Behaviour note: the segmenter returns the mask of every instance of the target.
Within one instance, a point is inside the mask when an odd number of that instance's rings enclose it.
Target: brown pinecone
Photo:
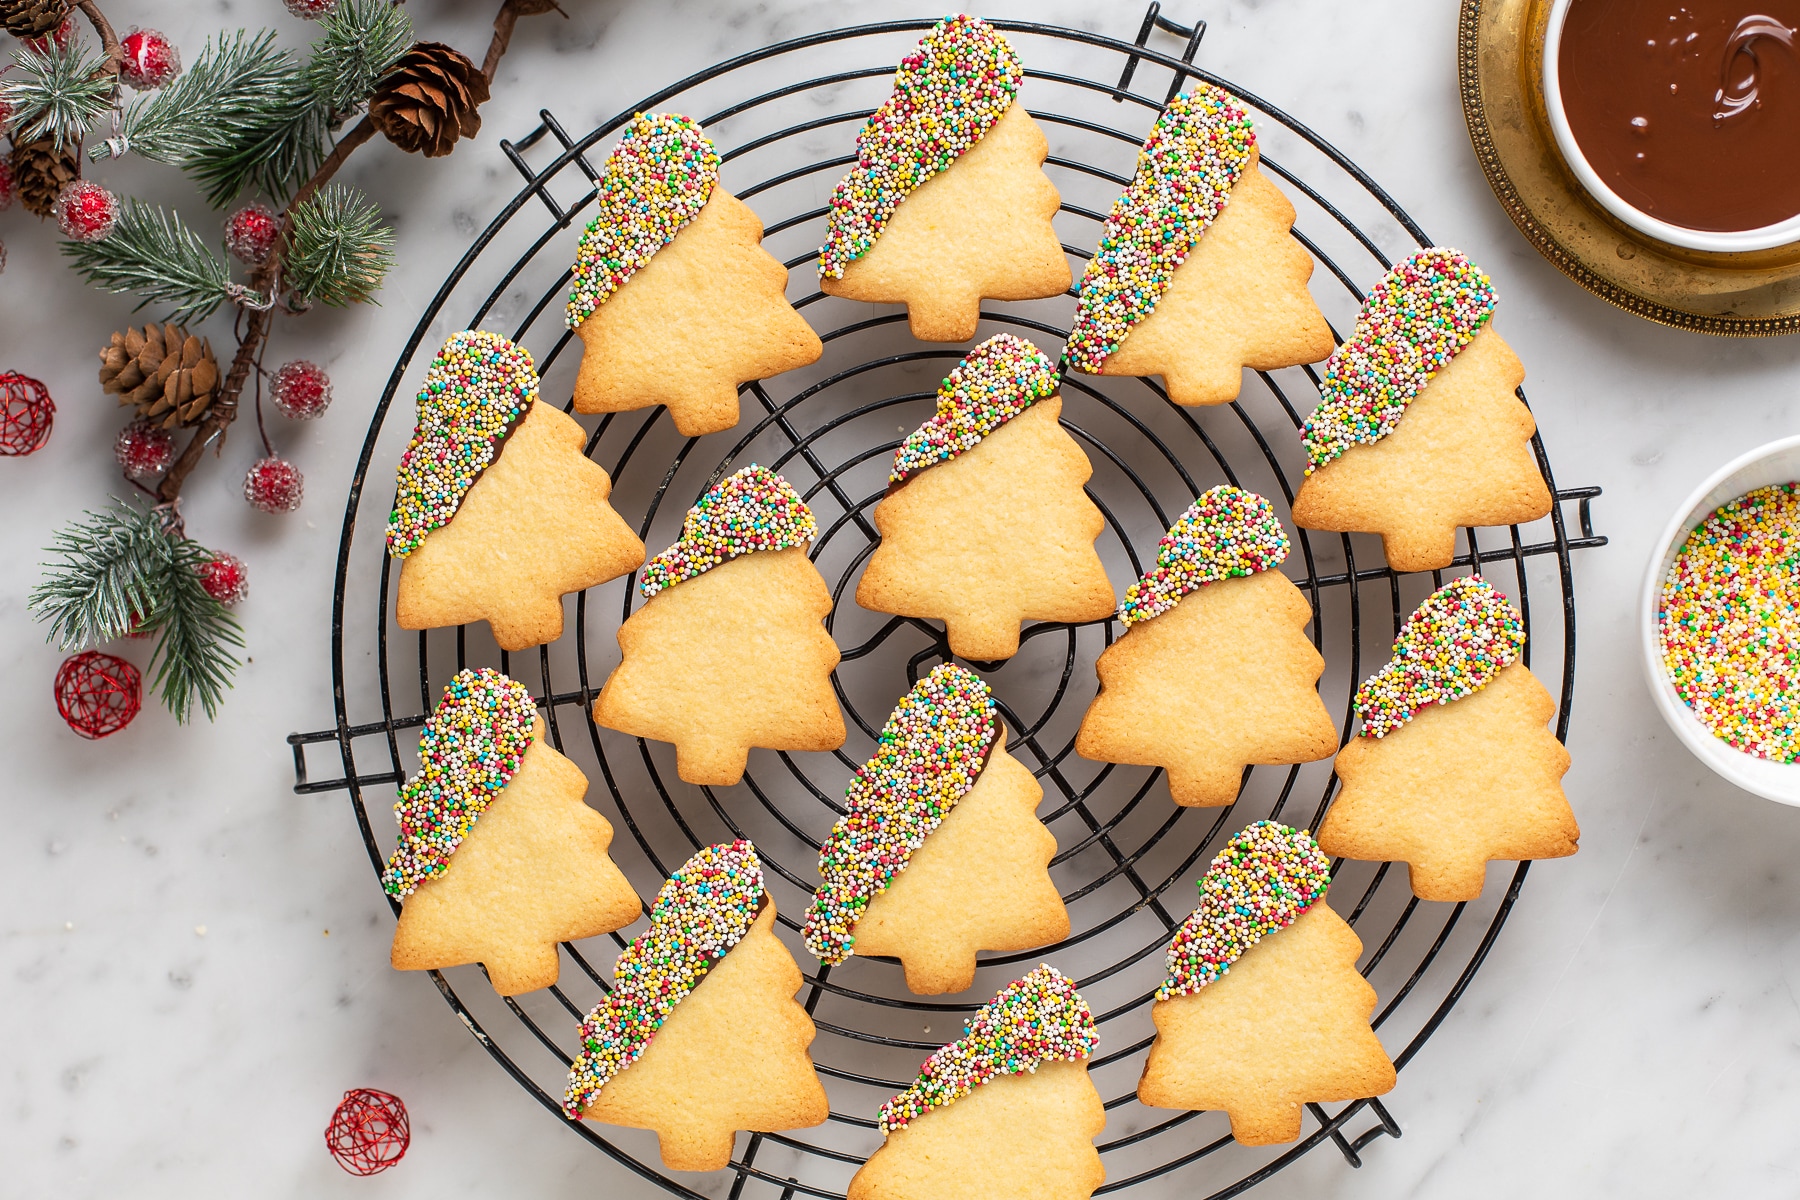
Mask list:
[[[220,380],[219,368],[209,342],[171,323],[164,326],[148,325],[113,334],[110,346],[99,351],[102,364],[98,377],[105,393],[119,395],[121,404],[136,405],[139,416],[167,428],[197,423],[206,413],[215,396]]]
[[[468,57],[442,42],[418,42],[404,54],[394,69],[378,84],[369,102],[369,115],[379,130],[400,149],[433,157],[449,154],[458,138],[474,136],[481,126],[477,106],[489,100],[488,80]]]
[[[10,160],[15,187],[20,201],[27,210],[41,217],[51,217],[55,203],[65,186],[80,177],[79,147],[74,142],[65,142],[61,149],[56,148],[52,139],[47,137],[36,141],[14,145]]]
[[[7,32],[18,38],[37,38],[56,30],[69,14],[70,0],[0,0],[0,24]]]

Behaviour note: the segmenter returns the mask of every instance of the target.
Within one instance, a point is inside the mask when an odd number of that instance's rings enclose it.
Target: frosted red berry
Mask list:
[[[319,20],[333,13],[337,5],[337,0],[284,0],[288,12],[294,16],[308,20]]]
[[[303,487],[303,475],[293,464],[276,456],[270,456],[257,461],[247,473],[244,486],[245,499],[253,506],[267,513],[285,513],[297,509],[302,501]]]
[[[16,193],[13,170],[9,158],[0,158],[0,212],[11,207]],[[8,110],[4,102],[0,100],[0,132],[4,132]]]
[[[54,32],[37,38],[21,38],[22,44],[40,55],[48,55],[52,48],[59,50],[66,48],[75,33],[75,18],[71,12],[62,22]]]
[[[225,240],[227,248],[232,255],[248,265],[259,265],[267,260],[281,234],[281,221],[271,209],[260,203],[252,203],[234,212],[226,223]]]
[[[119,205],[115,196],[104,187],[90,180],[78,179],[65,186],[55,202],[53,213],[64,235],[78,242],[96,242],[104,239],[112,233],[119,215]]]
[[[172,461],[174,453],[174,440],[171,432],[151,421],[135,421],[120,430],[114,445],[115,459],[126,477],[137,479],[158,475],[166,471]]]
[[[246,597],[248,592],[247,568],[243,561],[234,555],[224,552],[217,552],[212,559],[198,568],[202,585],[209,595],[221,604],[227,606],[234,605]]]
[[[120,81],[140,91],[152,90],[165,85],[178,75],[181,69],[180,53],[161,32],[155,30],[133,29],[120,41],[124,56],[120,70]]]
[[[300,420],[311,420],[323,415],[333,399],[331,381],[321,367],[307,360],[294,360],[283,365],[275,374],[273,381],[273,395],[276,406],[288,417]]]

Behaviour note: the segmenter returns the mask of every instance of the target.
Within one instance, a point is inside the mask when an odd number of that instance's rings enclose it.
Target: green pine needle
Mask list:
[[[199,571],[214,555],[187,537],[173,536],[166,541],[167,553],[159,559],[154,584],[159,603],[146,620],[145,627],[161,635],[151,663],[164,706],[182,723],[188,722],[197,701],[209,721],[214,719],[239,662],[229,650],[245,645],[236,618],[205,590]]]
[[[97,242],[65,242],[61,249],[90,284],[107,292],[138,294],[143,304],[164,303],[173,306],[172,317],[179,322],[207,317],[229,298],[229,268],[174,214],[133,199],[126,199],[112,235]]]
[[[340,0],[334,11],[320,22],[323,35],[314,45],[306,73],[308,88],[337,123],[356,110],[415,40],[410,14],[390,0]]]
[[[329,148],[329,113],[300,81],[295,90],[280,106],[259,115],[255,123],[230,141],[203,148],[184,164],[190,175],[206,191],[208,202],[218,209],[229,204],[246,191],[259,191],[284,200],[323,162]]]
[[[136,101],[124,115],[118,135],[90,147],[90,157],[99,160],[132,152],[165,165],[185,166],[205,152],[215,152],[265,124],[273,113],[282,110],[301,83],[301,72],[292,55],[275,47],[273,32],[265,31],[251,39],[240,30],[230,39],[208,40],[195,62],[172,82]]]
[[[392,231],[382,224],[378,207],[358,193],[342,185],[330,184],[289,211],[289,246],[285,261],[287,286],[304,302],[340,306],[368,300],[381,284],[394,259]]]
[[[45,39],[43,51],[25,45],[14,53],[14,61],[22,73],[0,84],[0,100],[12,108],[16,140],[21,144],[49,137],[59,152],[66,143],[79,142],[112,107],[117,87],[115,78],[105,70],[103,57],[85,54],[77,39],[58,49],[52,39]]]

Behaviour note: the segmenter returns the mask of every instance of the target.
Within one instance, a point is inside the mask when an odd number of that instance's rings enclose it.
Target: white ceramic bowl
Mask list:
[[[1756,488],[1800,480],[1800,435],[1761,446],[1720,468],[1689,496],[1664,530],[1647,570],[1640,599],[1641,642],[1647,681],[1661,715],[1687,748],[1715,773],[1744,790],[1784,804],[1800,806],[1800,765],[1781,764],[1742,753],[1714,735],[1681,699],[1662,664],[1658,634],[1658,618],[1662,586],[1669,569],[1689,533],[1716,508]]]
[[[1765,250],[1800,241],[1800,216],[1754,230],[1722,232],[1696,230],[1665,222],[1630,205],[1606,184],[1585,158],[1571,130],[1560,94],[1559,61],[1560,41],[1572,0],[1553,0],[1547,23],[1543,60],[1543,85],[1546,110],[1559,151],[1585,190],[1613,216],[1637,232],[1666,243],[1699,251],[1731,253]]]

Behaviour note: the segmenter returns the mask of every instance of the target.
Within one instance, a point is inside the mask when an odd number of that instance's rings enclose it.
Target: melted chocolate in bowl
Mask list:
[[[1562,104],[1577,144],[1596,173],[1626,203],[1667,223],[1697,230],[1731,232],[1760,229],[1800,214],[1800,0],[1574,0],[1567,13],[1557,58]]]

